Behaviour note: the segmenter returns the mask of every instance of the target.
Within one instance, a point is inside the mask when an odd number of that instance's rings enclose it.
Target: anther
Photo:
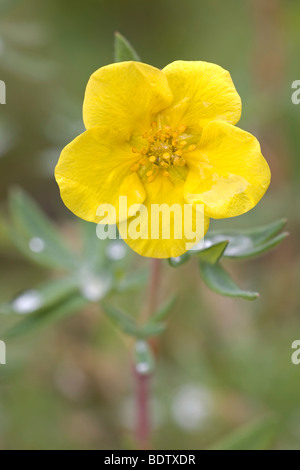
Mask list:
[[[139,167],[139,164],[135,164],[131,167],[131,171],[135,172],[138,171]]]
[[[153,163],[156,161],[156,157],[154,156],[150,156],[149,160],[152,164]]]
[[[192,144],[194,145],[190,145],[188,148],[188,151],[194,151],[196,149],[196,145]]]

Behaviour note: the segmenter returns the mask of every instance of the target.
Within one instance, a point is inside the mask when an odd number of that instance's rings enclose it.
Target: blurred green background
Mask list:
[[[227,265],[241,285],[259,290],[261,298],[253,303],[222,298],[212,293],[203,285],[196,265],[191,263],[175,271],[164,265],[163,299],[168,292],[180,291],[181,295],[167,331],[162,337],[159,363],[153,385],[154,447],[158,449],[205,449],[232,431],[263,416],[275,416],[279,426],[272,446],[276,449],[300,449],[300,368],[291,363],[291,343],[300,337],[299,249],[300,163],[300,106],[291,104],[292,82],[300,79],[299,55],[300,39],[300,4],[298,0],[186,0],[109,0],[50,0],[0,0],[0,77],[7,85],[7,104],[0,107],[0,192],[1,204],[0,227],[0,301],[7,301],[18,293],[58,274],[32,265],[19,254],[11,243],[7,228],[7,195],[12,186],[18,185],[28,191],[57,223],[75,247],[78,243],[77,220],[63,205],[52,173],[62,148],[83,130],[81,111],[85,86],[92,72],[113,60],[113,35],[117,29],[130,40],[145,62],[161,68],[173,60],[204,60],[217,63],[230,71],[243,101],[243,117],[239,126],[253,133],[259,138],[273,175],[271,188],[256,210],[235,220],[215,221],[214,228],[252,227],[287,216],[291,236],[273,252],[257,260]],[[37,331],[7,344],[8,365],[0,367],[0,449],[119,449],[133,447],[131,436],[134,420],[129,355],[118,334],[95,307],[49,328]],[[131,294],[121,298],[124,306],[143,301],[143,295],[133,302]],[[0,317],[0,339],[8,320]],[[147,260],[140,259],[137,264],[147,265]]]

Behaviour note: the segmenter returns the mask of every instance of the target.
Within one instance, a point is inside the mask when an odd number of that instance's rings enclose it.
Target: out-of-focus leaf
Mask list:
[[[50,281],[36,288],[25,291],[16,297],[10,302],[1,306],[0,307],[0,314],[13,314],[26,315],[40,312],[53,306],[78,291],[78,281],[74,278],[63,278],[51,281]]]
[[[282,219],[266,226],[251,230],[231,231],[213,231],[208,233],[205,238],[204,248],[200,252],[212,246],[225,241],[229,242],[223,256],[229,258],[248,258],[257,256],[273,248],[289,235],[286,232],[279,234],[286,224],[286,219]]]
[[[6,10],[11,10],[18,2],[19,4],[21,0],[1,0],[0,7],[0,13],[2,14],[6,12]]]
[[[125,333],[136,337],[138,329],[136,324],[133,318],[132,318],[126,313],[122,311],[118,308],[107,303],[102,303],[102,308],[103,306],[104,311],[110,320]]]
[[[157,336],[163,334],[166,329],[166,324],[162,323],[150,323],[149,321],[149,323],[137,329],[136,337],[141,338],[143,339]]]
[[[113,287],[113,278],[112,273],[108,270],[97,271],[97,272],[90,271],[84,266],[78,273],[78,281],[79,289],[81,293],[85,298],[91,302],[98,302],[104,298],[111,291]]]
[[[13,224],[12,233],[12,239],[23,254],[37,263],[47,267],[69,270],[77,269],[78,261],[61,236],[55,227],[30,197],[20,189],[14,189],[10,195],[10,207]]]
[[[32,332],[35,328],[47,326],[75,314],[82,309],[88,304],[88,301],[82,297],[79,293],[75,293],[56,305],[52,305],[48,308],[36,313],[29,315],[22,321],[17,324],[4,335],[4,339],[19,336],[19,335]]]
[[[140,61],[140,59],[138,55],[127,39],[118,32],[116,32],[115,35],[115,57],[114,55],[115,62],[130,61]]]
[[[178,267],[186,263],[190,258],[190,252],[187,252],[182,255],[178,257],[170,258],[168,260],[169,264],[173,267]]]
[[[84,264],[91,268],[103,266],[105,257],[105,251],[107,244],[107,240],[99,240],[96,232],[97,226],[95,223],[83,221],[80,221],[81,230],[83,247],[82,248],[82,259]]]
[[[224,439],[213,447],[211,450],[267,450],[270,448],[278,430],[278,424],[274,418],[267,418],[254,422],[247,426],[245,426]]]
[[[125,277],[121,278],[120,280],[116,280],[116,287],[115,287],[118,292],[127,292],[133,290],[137,290],[145,286],[149,276],[149,274],[148,270],[147,270],[142,269],[132,273],[125,274]]]
[[[141,326],[137,325],[134,319],[124,312],[118,308],[107,303],[102,303],[102,306],[105,312],[112,322],[125,333],[136,338],[144,339],[150,337],[159,335],[165,331],[166,326],[161,323],[151,323]]]
[[[154,370],[155,366],[155,361],[151,350],[147,342],[142,340],[138,340],[135,345],[134,355],[136,371],[138,373],[141,375],[147,375],[151,374]]]
[[[199,258],[204,262],[211,264],[215,264],[219,261],[227,247],[229,242],[227,240],[213,245],[203,250],[199,253]]]
[[[152,323],[156,323],[164,321],[172,311],[178,299],[178,295],[174,295],[169,299],[155,312],[151,318],[150,322]]]
[[[210,289],[219,294],[225,296],[242,298],[246,300],[254,300],[258,298],[259,294],[254,292],[246,291],[240,289],[229,275],[219,263],[213,264],[205,262],[200,260],[199,264],[202,277],[205,283]]]

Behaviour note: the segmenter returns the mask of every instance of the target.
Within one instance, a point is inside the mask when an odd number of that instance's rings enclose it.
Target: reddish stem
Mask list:
[[[136,385],[136,411],[137,415],[136,430],[136,439],[138,446],[139,450],[146,450],[150,448],[150,430],[151,428],[149,408],[150,388],[150,376],[141,374],[135,371]]]
[[[151,375],[144,374],[135,369],[134,373],[135,377],[136,409],[136,441],[140,450],[145,450],[150,448],[150,432],[151,428],[149,403],[150,397],[150,393]],[[151,264],[151,272],[149,285],[147,306],[144,312],[144,321],[146,322],[156,309],[158,300],[158,293],[160,281],[160,270],[161,264],[159,259],[152,259]]]

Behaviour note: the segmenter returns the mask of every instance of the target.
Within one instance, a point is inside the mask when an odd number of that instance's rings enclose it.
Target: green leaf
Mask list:
[[[178,257],[169,258],[168,261],[170,265],[170,266],[174,267],[178,267],[186,263],[190,258],[190,252],[187,252],[182,255]]]
[[[227,247],[229,242],[227,240],[222,242],[221,242],[211,246],[199,252],[199,258],[204,262],[211,264],[215,264],[219,261]]]
[[[116,327],[120,328],[124,333],[137,337],[138,335],[138,328],[133,318],[126,313],[122,311],[118,308],[111,305],[103,302],[102,305],[104,311],[110,320],[114,323]]]
[[[11,232],[12,239],[21,252],[30,259],[43,266],[59,269],[70,270],[76,269],[78,262],[73,254],[55,227],[30,197],[20,189],[14,189],[10,195],[10,207],[13,224]]]
[[[135,335],[136,337],[145,339],[146,338],[154,337],[162,334],[166,329],[166,324],[162,323],[153,323],[149,322],[149,323],[143,326],[138,328]]]
[[[144,269],[137,271],[133,273],[126,273],[125,277],[118,280],[116,280],[116,286],[115,288],[117,292],[126,292],[134,290],[138,290],[143,287],[145,286],[149,277],[149,271]]]
[[[278,428],[278,424],[274,418],[265,418],[265,419],[257,421],[241,428],[230,435],[214,446],[211,450],[269,450],[276,435]]]
[[[204,248],[200,252],[207,249],[205,247],[215,245],[225,241],[229,242],[223,256],[229,258],[248,258],[257,256],[275,247],[284,239],[289,235],[286,232],[279,234],[286,224],[286,219],[282,219],[269,225],[250,230],[232,231],[213,231],[206,234]]]
[[[153,323],[157,323],[165,320],[172,311],[178,299],[178,295],[174,295],[163,304],[154,314],[151,318],[150,322]]]
[[[156,323],[154,324],[150,323],[143,326],[138,326],[133,318],[123,311],[118,308],[106,303],[101,303],[104,311],[108,317],[122,332],[126,334],[134,337],[143,339],[161,334],[165,330],[166,326],[161,323]]]
[[[246,291],[240,289],[232,279],[229,275],[219,263],[213,264],[200,260],[200,269],[202,277],[207,286],[212,290],[217,293],[224,296],[242,298],[246,300],[254,300],[258,298],[259,294],[254,292]]]
[[[68,278],[62,278],[50,281],[36,288],[25,291],[16,297],[10,302],[0,306],[0,314],[11,314],[28,315],[43,311],[50,308],[54,305],[60,302],[74,293],[78,292],[78,283],[76,279],[67,277]]]
[[[96,233],[97,225],[94,223],[80,220],[81,233],[82,237],[82,257],[83,263],[92,268],[100,267],[104,264],[105,256],[105,250],[107,246],[107,240],[100,240],[97,236],[97,231]]]
[[[151,350],[147,342],[142,340],[138,340],[135,344],[134,356],[135,362],[136,371],[141,375],[148,375],[154,372],[155,366],[155,361]]]
[[[132,61],[140,61],[140,59],[138,55],[127,39],[118,32],[116,32],[115,35],[115,62]]]
[[[75,293],[56,305],[52,305],[45,309],[27,316],[25,319],[18,323],[5,334],[4,339],[14,337],[31,332],[36,328],[50,325],[72,315],[83,309],[88,303],[79,293]]]

